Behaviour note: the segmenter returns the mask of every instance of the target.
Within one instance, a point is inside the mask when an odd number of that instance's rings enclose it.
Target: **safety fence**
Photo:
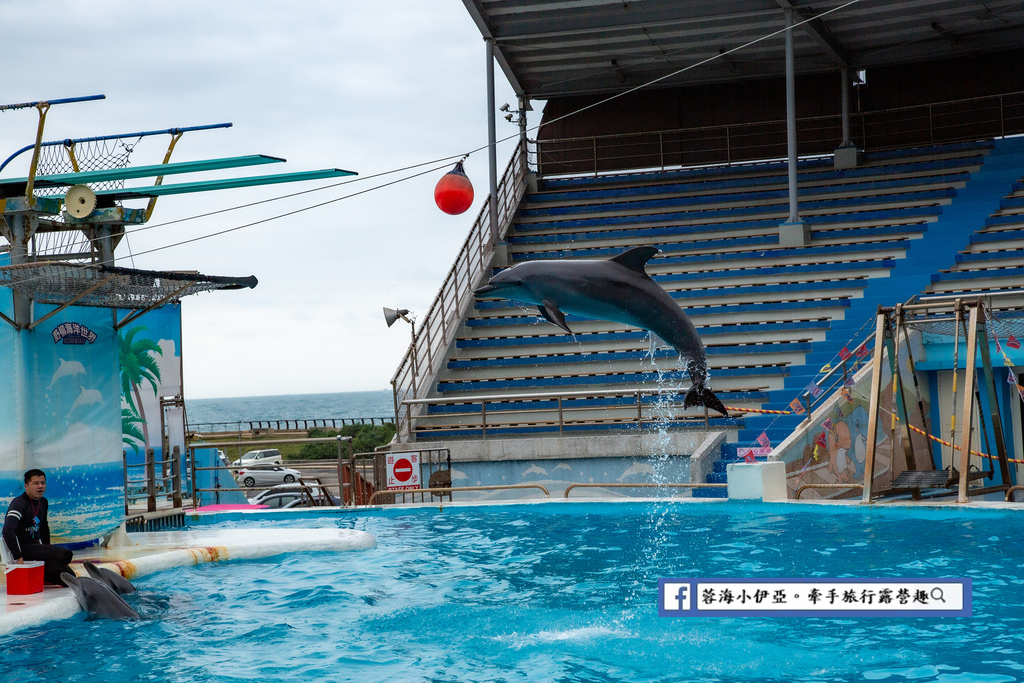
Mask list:
[[[372,484],[363,478],[357,468],[355,453],[352,449],[352,437],[329,437],[284,439],[264,439],[247,441],[252,445],[267,445],[337,443],[337,461],[331,465],[336,467],[337,477],[336,482],[324,483],[319,476],[307,484],[299,477],[292,476],[291,482],[282,477],[282,483],[297,483],[296,487],[310,494],[310,504],[319,505],[324,500],[328,504],[355,505],[359,496],[366,497],[372,494]],[[247,485],[245,478],[240,486],[236,480],[236,472],[249,469],[255,470],[273,466],[261,465],[250,466],[229,464],[225,459],[212,466],[197,464],[196,451],[238,446],[236,442],[213,442],[188,445],[188,459],[191,478],[192,506],[195,510],[202,505],[204,494],[211,494],[215,501],[219,501],[219,495],[228,492],[241,492],[245,494],[269,488],[265,483],[257,486],[255,479]],[[200,482],[202,472],[211,472],[218,477],[214,486],[203,486]],[[336,501],[327,490],[332,483],[339,493]],[[221,486],[218,479],[221,475],[235,486]],[[311,490],[314,486],[320,492],[314,495]],[[308,461],[309,466],[318,461]]]
[[[537,176],[594,174],[634,169],[716,165],[787,158],[786,119],[711,126],[541,140],[537,141]],[[863,150],[903,149],[916,146],[976,140],[1024,133],[1024,91],[881,110],[850,113],[851,141]],[[800,156],[831,154],[842,142],[842,116],[836,115],[797,118],[797,138]]]
[[[413,399],[403,400],[402,409],[410,423],[410,433],[414,435],[428,434],[436,436],[449,432],[473,431],[485,438],[509,429],[541,431],[562,434],[589,428],[617,428],[631,430],[668,423],[683,423],[706,429],[715,417],[709,416],[706,409],[683,411],[682,406],[686,391],[632,388],[619,390],[549,392]],[[444,425],[435,422],[423,429],[416,426],[417,421],[428,414],[429,407],[459,406],[460,412],[430,414],[431,419],[446,418]]]
[[[418,319],[419,327],[414,332],[412,340],[391,381],[393,388],[399,438],[403,441],[408,440],[410,423],[408,399],[426,396],[432,380],[445,361],[448,349],[469,307],[473,302],[473,290],[492,263],[495,239],[492,234],[490,202],[486,200],[427,313]],[[497,240],[504,237],[526,188],[525,177],[528,171],[525,147],[520,144],[499,181],[497,196]]]
[[[131,507],[136,501],[145,500],[148,513],[158,511],[162,500],[169,503],[162,507],[180,508],[182,505],[182,486],[181,455],[179,447],[175,445],[170,457],[159,460],[155,460],[155,451],[151,448],[146,449],[144,462],[129,464],[126,450],[122,451],[125,495],[124,509],[127,516]],[[132,474],[142,469],[142,478],[135,478]]]
[[[360,425],[376,425],[393,424],[396,420],[391,416],[378,417],[332,418],[307,418],[264,420],[242,420],[227,422],[217,422],[189,423],[189,429],[200,434],[234,432],[239,433],[269,431],[297,431],[313,429],[339,429],[347,426]]]

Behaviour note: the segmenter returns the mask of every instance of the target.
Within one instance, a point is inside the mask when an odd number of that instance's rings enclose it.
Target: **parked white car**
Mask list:
[[[278,465],[255,465],[244,467],[237,472],[236,479],[241,485],[248,488],[258,486],[270,486],[283,483],[292,483],[299,479],[302,475],[300,471]]]
[[[233,466],[243,467],[253,465],[273,464],[280,465],[283,463],[281,452],[277,449],[259,449],[246,452],[239,459],[232,462]]]

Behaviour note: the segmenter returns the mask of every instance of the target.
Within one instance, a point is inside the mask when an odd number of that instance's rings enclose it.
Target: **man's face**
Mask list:
[[[37,475],[31,478],[29,482],[25,484],[25,492],[32,500],[38,500],[44,496],[46,488],[46,477]]]

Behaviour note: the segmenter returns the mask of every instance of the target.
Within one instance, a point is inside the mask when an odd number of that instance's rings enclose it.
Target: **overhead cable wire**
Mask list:
[[[692,70],[811,22],[859,3],[863,0],[850,0],[843,4],[809,18],[803,19],[789,26],[776,30],[735,47],[718,53],[697,62],[580,108],[551,120],[528,128],[527,132],[536,132],[541,128],[566,119]],[[237,206],[132,230],[136,233],[143,229],[155,228],[236,210],[286,198],[319,191],[391,174],[461,157],[465,158],[490,147],[489,143],[462,154],[452,155],[398,169],[389,170],[372,175]],[[238,230],[289,216],[402,182],[441,169],[432,167],[430,170],[415,174],[362,191],[235,227],[210,233],[206,235],[148,250],[134,255],[150,253]],[[519,132],[495,141],[496,145],[521,137]]]

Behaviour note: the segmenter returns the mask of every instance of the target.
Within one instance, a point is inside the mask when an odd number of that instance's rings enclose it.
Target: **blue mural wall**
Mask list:
[[[181,329],[180,304],[173,304],[149,311],[117,332],[118,355],[121,371],[120,384],[123,448],[130,466],[144,463],[146,448],[153,448],[155,460],[163,460],[160,396],[181,395]],[[129,467],[130,478],[142,478],[144,469]],[[129,312],[119,309],[117,317],[122,318]]]
[[[67,543],[93,540],[116,528],[123,519],[123,485],[118,365],[114,331],[114,312],[109,309],[68,307],[31,330],[16,330],[6,323],[0,326],[0,348],[8,358],[0,366],[0,393],[4,398],[0,412],[0,500],[2,507],[23,491],[23,472],[30,468],[40,468],[47,474],[52,542]],[[10,289],[0,290],[0,310],[10,317],[14,315]],[[33,315],[37,321],[57,307],[36,304]]]

